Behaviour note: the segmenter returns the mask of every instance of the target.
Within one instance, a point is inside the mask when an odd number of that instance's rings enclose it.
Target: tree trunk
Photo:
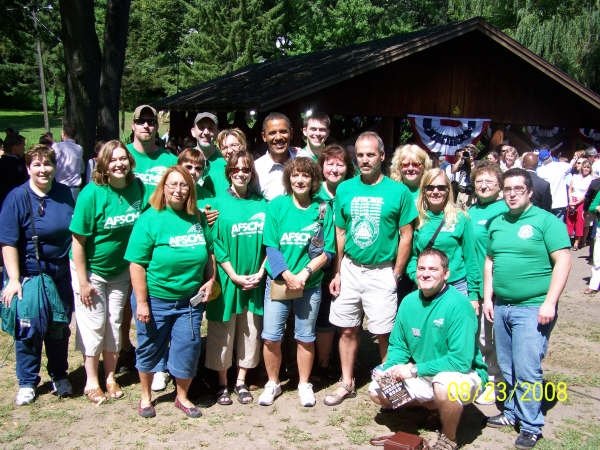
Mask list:
[[[59,0],[62,26],[62,38],[67,76],[66,90],[68,93],[65,111],[65,119],[76,127],[77,132],[76,136],[79,143],[84,149],[86,156],[92,152],[96,136],[96,128],[98,108],[98,98],[100,75],[100,50],[95,29],[94,0]]]
[[[121,83],[123,73],[128,30],[129,13],[131,0],[108,0],[107,5],[104,38],[104,48],[101,67],[98,118],[98,137],[103,140],[119,139],[119,129],[118,125]]]

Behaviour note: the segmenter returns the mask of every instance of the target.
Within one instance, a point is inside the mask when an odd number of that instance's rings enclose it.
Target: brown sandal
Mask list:
[[[94,387],[96,388],[91,388],[84,391],[84,393],[90,402],[95,404],[96,405],[101,405],[105,400],[106,402],[107,398],[105,394],[100,387]]]
[[[594,295],[599,292],[597,291],[599,290],[595,290],[588,287],[582,292],[586,295]]]
[[[352,398],[356,397],[356,392],[354,382],[354,380],[350,386],[340,381],[335,391],[327,395],[324,400],[324,404],[328,406],[334,406],[338,405],[343,402],[347,398]]]
[[[107,381],[106,385],[107,391],[107,395],[112,399],[118,399],[123,398],[124,394],[120,386],[117,382],[109,383]]]

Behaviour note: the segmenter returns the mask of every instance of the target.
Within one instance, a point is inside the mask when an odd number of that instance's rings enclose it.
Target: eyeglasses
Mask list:
[[[528,189],[524,186],[516,186],[512,187],[504,187],[502,190],[505,195],[509,195],[513,193],[520,196],[524,194],[527,190]]]
[[[241,148],[241,144],[237,143],[233,143],[235,144],[231,144],[227,146],[225,146],[225,145],[220,148],[223,150],[238,150]]]
[[[493,180],[476,180],[475,183],[476,186],[482,186],[484,185],[489,186],[493,186],[497,185],[497,181]]]
[[[137,118],[139,119],[134,119],[134,124],[139,125],[143,125],[147,123],[149,127],[150,126],[155,126],[156,124],[156,119],[152,118]]]
[[[44,217],[46,208],[46,202],[44,198],[42,198],[39,203],[37,212],[39,217]]]
[[[241,172],[245,174],[247,174],[251,173],[251,169],[249,167],[245,167],[241,168],[236,167],[231,170],[232,174],[235,174]]]
[[[178,188],[182,191],[186,191],[189,190],[189,185],[186,183],[168,183],[164,185],[166,186],[170,189],[175,190]]]
[[[418,162],[404,162],[401,164],[403,168],[409,168],[411,167],[418,168],[422,167],[422,163]]]
[[[447,192],[448,190],[448,186],[446,185],[426,185],[425,188],[426,192],[433,192],[437,189],[440,192]]]
[[[192,171],[202,172],[204,170],[204,166],[188,164],[184,164],[183,167],[187,170],[191,172]]]

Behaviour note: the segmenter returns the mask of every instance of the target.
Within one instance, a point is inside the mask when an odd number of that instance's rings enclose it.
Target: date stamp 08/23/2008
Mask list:
[[[564,402],[568,400],[567,383],[562,381],[555,383],[550,381],[544,382],[519,382],[512,386],[503,381],[497,382],[490,381],[486,383],[481,391],[476,391],[474,396],[470,383],[465,382],[461,383],[451,382],[447,385],[447,391],[449,400],[467,403],[474,401],[483,391],[488,398],[483,399],[486,401],[494,401],[494,399],[501,402],[508,400],[514,399],[520,402],[539,402],[543,401],[548,402]],[[486,390],[490,386],[495,389]]]

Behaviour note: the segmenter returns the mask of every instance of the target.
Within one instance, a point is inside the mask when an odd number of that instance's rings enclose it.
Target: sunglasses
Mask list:
[[[241,172],[245,174],[247,174],[251,173],[251,169],[247,167],[239,168],[236,167],[231,170],[232,174],[235,174]]]
[[[139,125],[143,125],[147,123],[150,126],[155,126],[156,124],[156,119],[152,118],[137,118],[139,119],[134,119],[134,124]]]
[[[204,167],[199,165],[186,164],[182,166],[187,170],[191,172],[192,171],[202,172],[204,169]]]
[[[446,185],[426,185],[425,188],[426,192],[432,192],[436,190],[436,189],[440,192],[444,192],[448,191],[448,186]]]
[[[419,162],[407,162],[401,164],[403,168],[408,168],[412,167],[417,168],[419,168],[423,165]]]

